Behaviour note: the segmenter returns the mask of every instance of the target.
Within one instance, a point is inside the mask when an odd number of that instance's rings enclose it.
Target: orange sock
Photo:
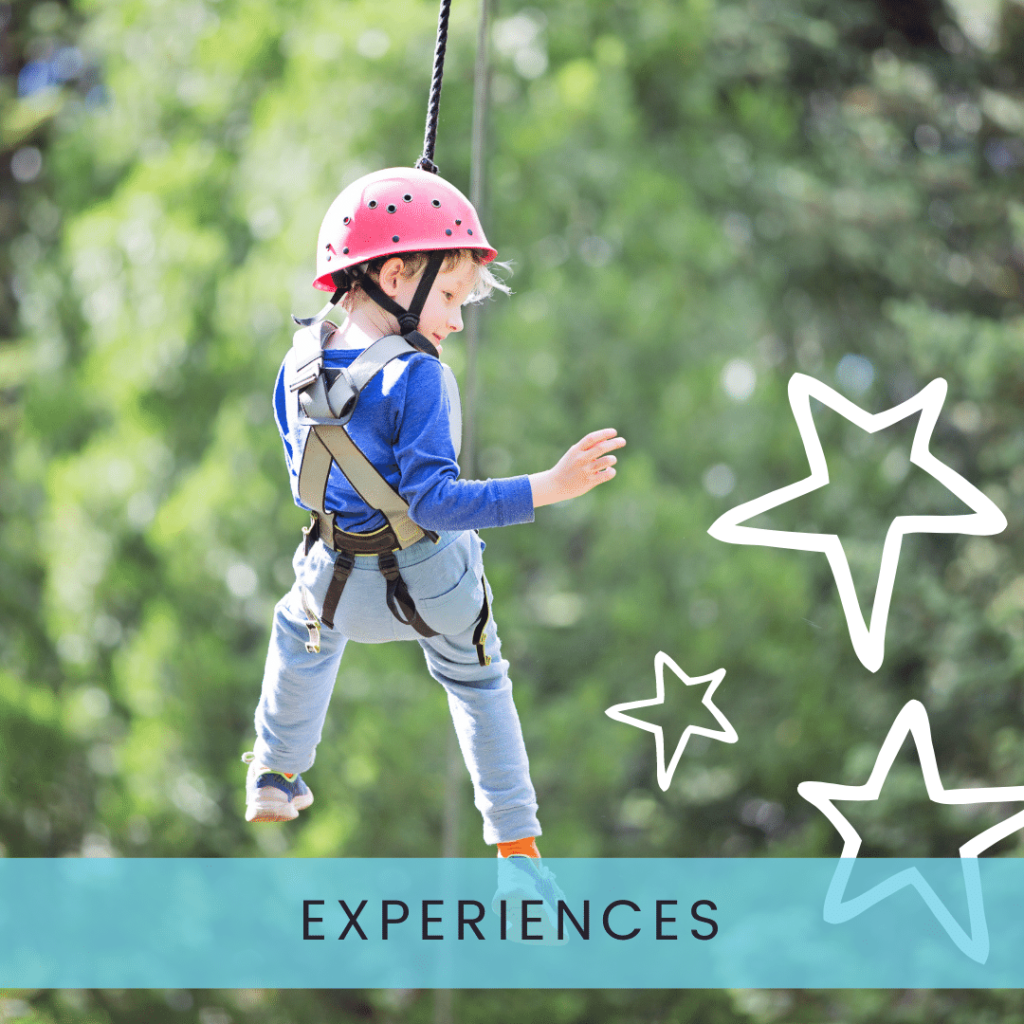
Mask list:
[[[498,843],[498,856],[506,858],[513,855],[522,855],[535,858],[540,858],[540,854],[536,844],[535,837],[528,837],[512,841]]]

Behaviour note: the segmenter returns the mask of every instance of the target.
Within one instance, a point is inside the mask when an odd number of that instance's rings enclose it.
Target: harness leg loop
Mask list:
[[[428,638],[439,635],[429,627],[418,613],[413,599],[400,573],[396,556],[392,550],[378,555],[378,566],[386,582],[386,600],[389,609],[397,620],[412,627],[421,635]]]
[[[341,549],[337,554],[333,575],[324,599],[321,614],[322,623],[330,628],[334,629],[334,614],[346,583],[354,567],[354,555]]]

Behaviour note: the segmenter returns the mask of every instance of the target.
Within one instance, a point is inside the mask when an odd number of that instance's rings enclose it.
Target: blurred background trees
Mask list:
[[[531,756],[549,856],[835,856],[839,837],[795,792],[805,777],[862,783],[897,710],[913,697],[929,708],[944,785],[1019,785],[1024,779],[1024,722],[1019,687],[1024,651],[1024,315],[1024,9],[1017,0],[746,0],[568,0],[537,6],[502,0],[495,21],[485,223],[514,272],[514,295],[481,308],[479,475],[510,475],[544,468],[586,429],[612,424],[629,439],[615,482],[578,501],[540,511],[536,525],[486,533],[488,570]],[[268,398],[290,335],[288,314],[313,312],[313,245],[322,213],[341,187],[361,173],[418,157],[437,10],[421,0],[138,0],[20,1],[0,7],[0,265],[0,839],[7,856],[436,856],[440,851],[448,712],[414,645],[349,650],[313,774],[317,808],[290,826],[245,827],[240,754],[249,747],[271,609],[286,587],[303,514],[291,503]],[[717,544],[705,530],[725,509],[806,476],[807,464],[785,394],[794,370],[814,375],[874,413],[906,399],[938,375],[950,384],[931,450],[996,500],[1010,524],[997,538],[915,535],[904,541],[882,670],[872,676],[855,658],[829,568],[823,556]],[[457,1019],[544,1021],[976,1021],[1024,1014],[1016,993],[479,993],[459,996]],[[883,535],[895,514],[959,512],[958,502],[908,460],[914,423],[869,437],[822,408],[815,412],[833,483],[771,516],[778,527],[840,533],[866,610],[871,605]],[[131,993],[18,993],[0,1004],[12,1020],[262,1022],[432,1019],[423,993]],[[728,669],[715,701],[740,733],[738,745],[691,742],[667,794],[657,788],[651,737],[605,718],[606,706],[653,695],[653,654],[662,649],[692,675]],[[965,821],[926,801],[916,762],[906,756],[878,802],[851,815],[874,856],[955,856]],[[455,0],[436,157],[444,175],[468,190],[476,5]],[[486,856],[466,779],[459,849]],[[699,703],[670,692],[663,723],[698,722]],[[461,377],[466,357],[455,342],[444,353]],[[992,852],[1020,855],[1015,836]]]

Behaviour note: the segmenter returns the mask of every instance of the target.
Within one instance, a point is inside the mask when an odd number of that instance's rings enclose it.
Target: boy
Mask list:
[[[508,673],[490,611],[491,592],[483,573],[479,529],[532,521],[534,508],[580,495],[615,475],[613,451],[626,443],[610,428],[588,434],[548,470],[529,476],[483,481],[460,480],[457,460],[459,411],[450,370],[437,360],[448,334],[462,330],[461,306],[501,286],[486,267],[496,256],[469,201],[448,182],[423,170],[391,169],[364,176],[340,193],[325,217],[318,240],[316,288],[334,292],[328,305],[300,331],[278,377],[274,402],[296,502],[314,515],[294,558],[296,584],[277,606],[256,723],[257,741],[247,760],[247,821],[289,821],[314,801],[300,773],[311,767],[346,641],[419,640],[432,676],[445,687],[455,727],[484,821],[484,839],[504,857],[539,857],[537,805]],[[322,318],[341,300],[347,317],[340,329]]]

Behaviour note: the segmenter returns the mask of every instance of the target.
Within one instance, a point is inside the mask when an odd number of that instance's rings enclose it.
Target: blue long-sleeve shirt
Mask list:
[[[460,472],[450,434],[450,407],[440,361],[417,351],[394,359],[363,388],[356,410],[346,428],[358,448],[409,505],[409,517],[422,528],[436,531],[476,529],[530,522],[535,518],[531,490],[527,476],[479,481],[460,480]],[[350,532],[369,532],[385,525],[385,517],[358,496],[336,464],[332,464],[325,497],[325,508],[335,513],[337,527]],[[306,509],[298,495],[298,479],[302,453],[310,428],[300,424],[297,396],[285,387],[283,364],[274,392],[275,417],[283,442],[295,503]],[[323,354],[326,371],[348,366],[362,350],[326,349]]]

